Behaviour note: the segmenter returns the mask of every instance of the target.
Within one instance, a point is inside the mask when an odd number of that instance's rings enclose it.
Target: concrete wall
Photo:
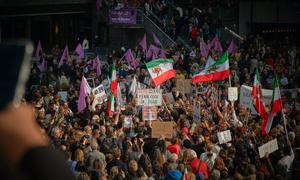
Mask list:
[[[291,1],[279,0],[277,1],[273,0],[270,0],[266,1],[253,1],[252,8],[252,22],[255,23],[271,23],[294,24],[299,24],[300,22],[300,13],[299,15],[300,7],[300,3],[295,1]],[[241,1],[239,5],[239,32],[241,35],[245,35],[249,33],[249,24],[251,21],[251,0],[246,0],[248,1]]]

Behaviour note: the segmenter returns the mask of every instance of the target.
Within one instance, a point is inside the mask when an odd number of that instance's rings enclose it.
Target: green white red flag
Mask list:
[[[280,91],[279,84],[277,77],[275,77],[274,82],[272,98],[271,105],[271,111],[270,111],[268,120],[265,124],[264,128],[265,128],[267,133],[269,133],[271,129],[274,117],[275,117],[277,113],[282,111],[282,103]]]
[[[111,116],[112,116],[112,115],[115,110],[115,99],[117,95],[117,85],[118,87],[117,83],[116,70],[115,64],[113,64],[112,69],[111,81],[110,90],[110,94],[108,104],[108,115]]]
[[[146,65],[146,66],[151,76],[155,86],[156,87],[168,80],[174,77],[176,77],[176,74],[173,68],[173,60],[171,59],[165,59],[161,58],[148,62]]]
[[[256,69],[256,73],[255,75],[254,82],[252,90],[252,97],[254,98],[255,104],[255,108],[257,112],[263,121],[262,126],[262,135],[264,136],[267,134],[266,129],[266,125],[268,121],[268,114],[266,110],[265,105],[262,99],[262,93],[261,78],[258,69]]]
[[[223,80],[229,77],[230,75],[229,63],[228,56],[228,52],[225,52],[219,59],[218,61],[217,61],[213,64],[209,66],[199,73],[193,76],[192,81],[193,84],[197,83],[204,82],[214,81]]]

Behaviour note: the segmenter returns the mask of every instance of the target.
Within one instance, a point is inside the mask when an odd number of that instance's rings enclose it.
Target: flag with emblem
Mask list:
[[[261,81],[260,75],[258,69],[256,69],[256,73],[255,75],[254,82],[252,90],[252,96],[254,100],[255,108],[257,112],[263,121],[262,126],[262,135],[264,135],[265,136],[267,134],[266,127],[268,120],[268,115],[266,110],[265,105],[262,99],[262,86],[260,81]]]
[[[194,84],[196,83],[213,81],[223,80],[229,77],[230,75],[229,63],[228,56],[228,52],[225,52],[219,59],[218,61],[211,65],[206,68],[199,73],[194,75],[192,78],[192,83]],[[206,62],[208,63],[212,62],[210,61]]]
[[[112,67],[111,85],[110,86],[110,95],[108,103],[108,115],[111,116],[112,116],[112,114],[115,110],[114,105],[115,107],[115,99],[117,95],[117,86],[118,86],[116,74],[116,68],[114,63],[112,66]]]
[[[160,58],[162,59],[157,59],[147,63],[146,66],[151,76],[155,86],[156,87],[168,80],[174,77],[176,77],[176,74],[173,68],[173,60],[171,59],[164,59]]]

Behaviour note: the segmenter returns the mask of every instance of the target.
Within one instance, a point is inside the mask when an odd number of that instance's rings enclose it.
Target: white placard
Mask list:
[[[143,106],[161,106],[162,104],[162,90],[160,89],[139,89],[137,90],[138,98],[138,105]]]
[[[227,131],[219,132],[217,133],[218,139],[220,144],[223,144],[228,142],[232,140],[231,134],[230,130],[225,130]]]
[[[259,154],[260,158],[263,158],[267,152],[269,154],[277,150],[278,150],[278,146],[277,139],[274,139],[272,140],[267,143],[262,145],[263,146],[258,147]]]
[[[143,120],[148,121],[158,120],[157,119],[157,107],[155,106],[143,106],[142,110],[142,114]]]
[[[95,88],[92,91],[93,96],[94,94],[94,99],[92,105],[92,110],[95,110],[96,105],[101,104],[106,101],[107,101],[107,98],[104,87],[103,85],[99,85],[99,86]]]
[[[228,87],[228,100],[230,101],[234,101],[238,100],[238,88],[236,87]]]

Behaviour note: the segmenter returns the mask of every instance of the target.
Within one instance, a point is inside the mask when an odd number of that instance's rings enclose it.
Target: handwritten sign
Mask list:
[[[192,86],[191,83],[191,79],[177,79],[176,82],[176,90],[182,93],[189,94],[191,93]]]
[[[278,146],[277,139],[274,139],[272,140],[267,143],[262,145],[263,146],[258,147],[259,153],[260,158],[263,158],[264,157],[266,153],[270,153],[269,154],[277,150],[278,150]]]
[[[223,144],[228,142],[232,140],[231,134],[230,130],[225,130],[227,131],[219,132],[218,131],[217,136],[220,144]]]
[[[173,134],[173,129],[174,123],[172,121],[162,122],[157,121],[153,121],[152,124],[152,130],[151,137],[154,138],[161,138],[159,137],[164,136],[166,138],[171,139]]]
[[[162,90],[160,89],[139,89],[137,90],[138,98],[138,105],[143,106],[161,106],[162,104]]]
[[[238,91],[237,87],[228,87],[228,100],[230,101],[234,101],[238,100]]]
[[[157,120],[157,107],[155,106],[143,106],[142,112],[143,118],[143,120],[148,121]]]

